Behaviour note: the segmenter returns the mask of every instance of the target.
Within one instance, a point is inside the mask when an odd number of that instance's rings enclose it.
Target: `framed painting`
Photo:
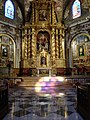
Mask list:
[[[47,11],[45,10],[39,10],[39,21],[47,21]]]

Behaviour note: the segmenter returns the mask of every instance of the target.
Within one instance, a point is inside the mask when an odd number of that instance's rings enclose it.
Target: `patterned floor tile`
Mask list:
[[[48,87],[48,90],[41,91],[37,93],[33,90],[24,88],[10,88],[9,91],[9,106],[10,110],[8,114],[5,116],[3,120],[85,120],[76,112],[77,98],[76,92],[76,88],[69,87],[65,87],[63,84],[63,86],[57,87]]]

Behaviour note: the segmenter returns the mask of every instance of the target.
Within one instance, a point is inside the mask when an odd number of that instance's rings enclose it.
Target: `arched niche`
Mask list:
[[[82,33],[77,35],[73,38],[73,39],[71,43],[71,49],[72,63],[73,66],[81,66],[81,65],[85,66],[89,66],[90,64],[90,36],[88,34]]]
[[[1,57],[0,63],[0,67],[6,67],[8,61],[10,61],[10,62],[13,68],[14,66],[15,68],[15,44],[14,39],[10,36],[6,34],[0,34],[0,59]]]

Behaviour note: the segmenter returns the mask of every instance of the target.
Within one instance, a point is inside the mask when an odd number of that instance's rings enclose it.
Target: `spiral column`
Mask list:
[[[35,35],[35,30],[36,29],[32,28],[32,59],[34,60],[36,56],[36,48]]]
[[[59,58],[59,49],[58,36],[58,29],[56,29],[56,58]]]
[[[55,63],[54,64],[55,60],[55,30],[56,29],[52,28],[52,46],[51,44],[52,50],[51,52],[52,56],[52,60],[53,64],[52,62],[53,66]]]
[[[24,59],[27,59],[27,46],[28,42],[27,35],[27,29],[25,29],[25,33],[24,42],[23,50],[24,48]]]

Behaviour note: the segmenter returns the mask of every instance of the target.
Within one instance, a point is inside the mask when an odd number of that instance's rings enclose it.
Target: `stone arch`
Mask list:
[[[13,37],[7,34],[1,33],[0,34],[0,43],[1,55],[0,53],[1,57],[2,60],[3,58],[4,62],[4,67],[6,65],[8,60],[11,61],[12,66],[15,67],[16,66],[15,59],[15,55],[16,51],[15,53],[16,49],[15,51],[16,45],[15,41]],[[1,64],[3,61],[1,60]]]
[[[87,64],[86,63],[86,60],[89,56],[90,58],[90,51],[89,53],[90,49],[90,35],[85,33],[82,33],[75,35],[71,41],[70,46],[69,52],[70,50],[69,54],[69,58],[71,59],[69,59],[71,63],[71,65],[72,67],[78,65],[78,66],[82,64],[83,65]],[[90,62],[88,62],[87,67],[90,63]]]

